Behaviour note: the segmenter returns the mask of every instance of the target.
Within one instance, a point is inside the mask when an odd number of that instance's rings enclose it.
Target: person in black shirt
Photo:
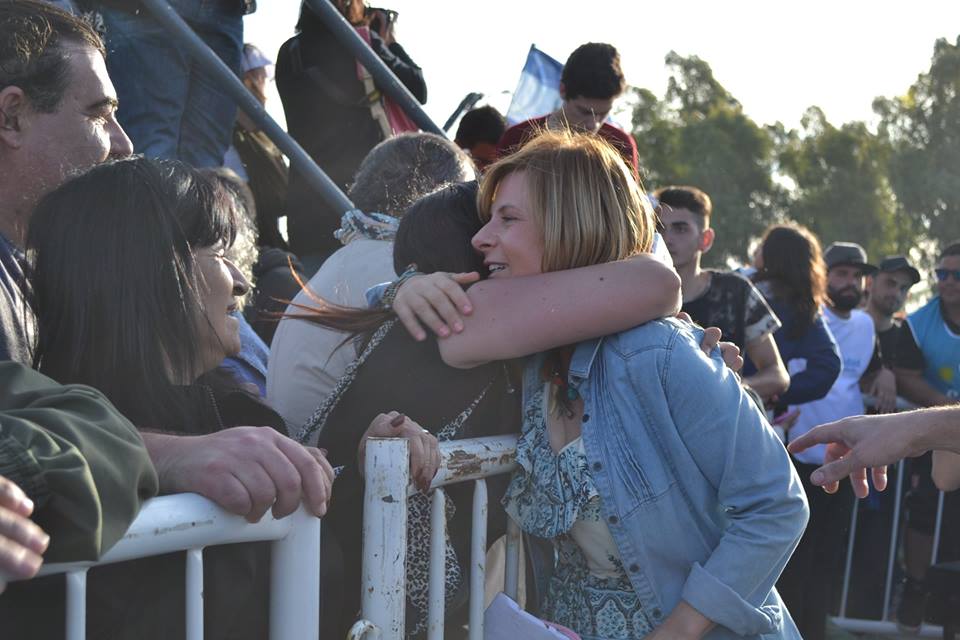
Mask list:
[[[873,319],[880,345],[883,367],[892,371],[896,361],[902,322],[893,315],[901,310],[911,287],[920,281],[920,273],[908,261],[904,256],[890,256],[881,261],[878,272],[868,278],[867,290],[869,295],[866,310]],[[884,412],[890,411],[894,407],[886,406]]]
[[[654,194],[663,237],[682,281],[683,311],[702,327],[715,326],[721,329],[723,339],[735,343],[756,367],[756,373],[744,379],[744,384],[754,390],[765,402],[787,390],[789,377],[772,335],[782,325],[758,290],[744,277],[733,273],[700,269],[701,256],[711,248],[714,238],[714,230],[708,226],[713,206],[708,195],[695,187],[672,186],[658,189]]]

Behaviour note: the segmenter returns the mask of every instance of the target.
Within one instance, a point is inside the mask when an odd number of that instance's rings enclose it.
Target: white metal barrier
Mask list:
[[[147,501],[121,541],[108,551],[99,562],[66,563],[45,565],[39,575],[66,574],[67,594],[66,639],[81,640],[85,637],[86,575],[89,567],[186,550],[186,639],[203,640],[203,547],[215,545],[271,540],[270,635],[271,640],[319,639],[320,571],[320,520],[301,508],[290,516],[277,520],[268,513],[257,523],[251,524],[241,517],[229,513],[198,494],[181,494],[155,498]]]
[[[400,640],[404,637],[406,604],[405,571],[407,543],[407,497],[416,491],[410,484],[408,444],[407,439],[369,439],[366,447],[363,546],[362,619],[351,628],[350,637],[356,640],[367,637],[389,640]],[[428,634],[428,640],[440,640],[444,633],[445,503],[446,497],[442,487],[454,483],[474,481],[470,567],[469,640],[482,640],[487,516],[487,492],[484,478],[513,471],[515,464],[516,436],[500,436],[467,440],[454,440],[440,443],[441,467],[432,484]],[[516,599],[518,587],[520,531],[508,517],[505,586],[506,595]]]
[[[902,460],[887,471],[891,475],[895,475],[895,483],[886,491],[894,490],[894,506],[890,524],[891,534],[887,557],[885,559],[886,567],[881,619],[875,620],[846,617],[850,587],[860,501],[855,497],[851,517],[841,596],[839,615],[831,618],[832,622],[844,630],[856,633],[865,633],[896,636],[900,635],[891,608],[896,561],[900,542],[902,508],[904,493],[905,472],[906,462]],[[944,501],[944,493],[939,491],[930,566],[938,561]],[[942,628],[934,625],[923,624],[919,633],[920,637],[942,637]],[[898,397],[896,411],[907,411],[917,407],[902,398]],[[875,404],[874,398],[864,395],[865,406],[871,409]]]
[[[367,445],[364,507],[362,619],[351,629],[350,640],[400,640],[404,637],[406,604],[405,569],[407,545],[407,497],[416,491],[410,486],[408,445],[406,439],[370,439]],[[428,624],[428,640],[443,638],[444,607],[445,495],[441,487],[451,484],[470,481],[475,482],[470,566],[469,638],[475,640],[483,639],[483,597],[486,539],[487,493],[483,478],[512,471],[515,466],[515,436],[458,440],[440,443],[442,466],[431,486],[435,490],[432,497],[430,554],[431,560]],[[906,466],[902,461],[891,470],[897,479],[887,491],[895,491],[894,510],[891,519],[891,538],[886,558],[878,559],[886,564],[882,620],[857,619],[846,617],[859,501],[855,503],[852,514],[839,615],[832,618],[833,623],[846,631],[897,636],[898,631],[890,608],[898,547]],[[506,594],[516,599],[518,583],[520,531],[508,517],[506,576]],[[943,508],[943,495],[941,491],[938,502],[931,565],[937,561]],[[941,637],[941,627],[924,624],[919,635],[923,637]]]

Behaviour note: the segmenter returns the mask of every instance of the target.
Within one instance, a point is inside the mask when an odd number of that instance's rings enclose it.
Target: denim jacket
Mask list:
[[[800,481],[780,441],[715,350],[711,359],[698,348],[703,333],[673,319],[657,320],[621,333],[578,344],[570,364],[569,381],[584,398],[582,433],[588,464],[603,503],[603,513],[635,591],[655,624],[660,625],[681,599],[718,624],[706,638],[801,638],[774,589],[775,583],[800,538],[810,513]],[[539,366],[526,367],[524,393],[537,389]]]

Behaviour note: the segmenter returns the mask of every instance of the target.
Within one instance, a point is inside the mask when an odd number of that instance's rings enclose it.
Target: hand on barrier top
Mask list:
[[[0,475],[0,593],[5,589],[7,578],[25,579],[34,576],[42,565],[42,555],[49,543],[49,536],[28,518],[33,510],[33,503],[15,483]]]
[[[420,491],[427,491],[440,466],[439,440],[415,422],[402,414],[393,411],[386,414],[380,414],[373,420],[364,434],[358,447],[358,459],[361,471],[364,464],[366,443],[369,437],[401,437],[408,439],[410,456],[410,477]]]
[[[437,272],[430,274],[410,277],[398,289],[392,307],[396,314],[407,330],[415,339],[422,340],[427,337],[421,322],[426,325],[438,336],[445,337],[463,330],[461,314],[469,315],[473,309],[468,297],[461,285],[476,283],[479,279],[478,272],[462,273],[452,273]]]
[[[295,511],[301,502],[317,517],[326,514],[335,473],[320,450],[302,445],[267,427],[235,427],[204,436],[170,436],[163,434],[145,434],[145,438],[160,479],[161,493],[196,492],[208,498],[227,510],[256,523],[270,508],[277,519]]]

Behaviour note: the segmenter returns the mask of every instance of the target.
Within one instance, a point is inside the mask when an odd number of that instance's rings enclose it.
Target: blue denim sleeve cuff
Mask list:
[[[365,295],[367,304],[369,308],[374,309],[379,308],[381,305],[385,291],[391,285],[390,281],[373,286],[366,290]]]
[[[763,635],[777,632],[782,626],[783,616],[778,605],[765,605],[757,607],[744,600],[741,596],[706,570],[698,563],[694,563],[684,586],[681,598],[707,618],[741,636]]]

